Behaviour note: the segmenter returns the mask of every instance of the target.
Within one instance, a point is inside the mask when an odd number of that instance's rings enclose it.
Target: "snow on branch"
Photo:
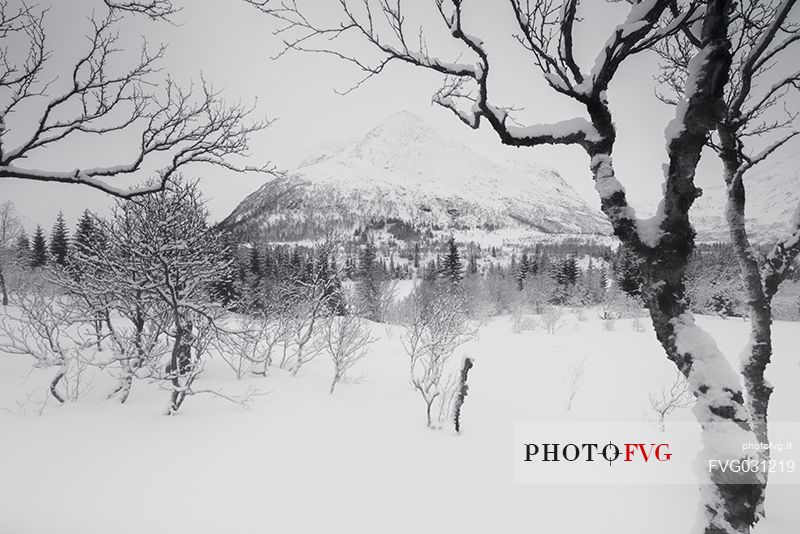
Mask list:
[[[0,103],[0,177],[52,182],[83,184],[119,197],[128,198],[162,188],[170,176],[189,163],[206,163],[238,171],[272,172],[271,167],[237,166],[229,158],[247,156],[249,136],[271,124],[266,120],[250,120],[254,108],[238,104],[228,104],[204,80],[199,88],[182,88],[171,80],[161,81],[155,78],[165,49],[143,43],[138,60],[127,64],[117,59],[121,52],[118,30],[122,17],[114,8],[104,18],[92,18],[87,50],[71,64],[68,77],[60,84],[50,60],[52,51],[46,38],[45,11],[27,7],[13,12],[4,3],[0,7],[0,41],[3,45],[0,64],[0,87],[3,91]],[[133,154],[126,162],[114,165],[71,169],[47,169],[26,164],[79,138],[113,136],[126,135],[131,141]],[[159,180],[129,189],[113,183],[111,178],[152,172],[152,163],[159,157],[170,160],[157,173]],[[11,130],[28,132],[14,147],[8,147]],[[26,54],[11,53],[6,42],[13,39],[15,47],[22,41],[27,48]],[[156,86],[163,88],[160,95],[155,90]],[[153,2],[153,9],[163,2]]]
[[[557,1],[549,0],[535,2],[512,0],[511,3],[520,33],[516,35],[517,41],[534,55],[536,63],[553,89],[583,102],[589,96],[597,98],[606,90],[617,69],[627,57],[652,48],[659,42],[679,32],[687,22],[696,18],[700,2],[692,2],[682,11],[676,10],[671,18],[665,16],[670,2],[666,0],[649,0],[632,3],[630,11],[624,22],[616,27],[597,55],[594,66],[587,77],[574,58],[574,26],[580,21],[577,14],[579,2],[572,0]]]

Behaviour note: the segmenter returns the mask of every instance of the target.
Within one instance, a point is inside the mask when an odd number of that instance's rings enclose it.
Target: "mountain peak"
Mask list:
[[[360,138],[305,161],[286,183],[268,185],[244,201],[229,219],[228,224],[263,225],[274,230],[275,221],[292,221],[301,230],[307,224],[331,225],[351,228],[374,221],[396,219],[418,227],[486,229],[514,228],[549,233],[606,233],[608,224],[597,210],[587,205],[555,170],[532,165],[519,166],[493,160],[439,131],[411,111],[401,111],[384,119]]]
[[[370,130],[367,134],[362,137],[355,148],[364,148],[373,144],[380,144],[392,146],[401,146],[416,143],[427,143],[436,142],[444,139],[444,135],[437,131],[418,115],[410,111],[404,110],[388,116]]]
[[[402,110],[386,117],[370,131],[383,130],[433,130],[423,118],[413,112],[406,110]]]

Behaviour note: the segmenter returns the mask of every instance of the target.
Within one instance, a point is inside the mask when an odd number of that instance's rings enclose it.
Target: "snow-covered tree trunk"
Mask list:
[[[759,460],[768,461],[770,456],[768,419],[769,403],[773,388],[766,379],[765,373],[772,356],[772,300],[800,251],[800,208],[791,223],[787,239],[778,242],[765,257],[750,242],[745,218],[746,196],[744,177],[749,170],[768,159],[772,154],[800,133],[795,126],[796,115],[787,107],[791,89],[797,90],[800,74],[794,69],[783,70],[776,75],[774,67],[780,63],[779,54],[790,58],[800,40],[800,27],[790,21],[798,0],[769,0],[764,2],[746,1],[737,4],[733,15],[738,44],[733,53],[734,82],[726,86],[724,114],[716,129],[718,139],[715,149],[723,165],[723,176],[727,193],[725,214],[731,240],[740,267],[750,315],[750,338],[741,355],[741,372],[745,386],[745,401],[756,438],[764,446],[758,450]],[[764,516],[764,501],[768,473],[764,472],[759,487],[757,515]],[[783,107],[785,117],[764,122],[763,116],[769,109]]]
[[[177,319],[175,323],[175,328],[173,344],[170,357],[170,361],[167,367],[167,374],[172,384],[172,389],[170,399],[170,404],[167,413],[172,414],[177,413],[186,396],[189,384],[185,383],[184,376],[190,372],[189,366],[191,361],[187,361],[187,355],[191,358],[191,342],[189,338],[190,334],[182,319]]]
[[[740,171],[741,163],[735,152],[731,152],[723,156],[724,171],[727,188],[727,199],[725,212],[732,244],[742,271],[742,277],[747,295],[751,324],[750,340],[742,359],[742,371],[745,381],[748,405],[754,422],[759,423],[756,433],[767,443],[766,419],[772,387],[765,382],[764,373],[770,361],[772,351],[771,330],[771,296],[767,295],[762,284],[761,270],[757,254],[750,243],[745,223],[745,189]],[[722,134],[721,141],[724,147],[730,147],[729,143],[735,143],[735,137]],[[726,132],[726,128],[720,127],[721,132]]]
[[[722,124],[718,129],[721,147],[720,156],[722,160],[727,195],[725,212],[732,244],[739,264],[746,293],[750,319],[750,335],[749,340],[741,355],[741,372],[745,386],[745,399],[755,436],[763,446],[769,443],[768,412],[773,386],[766,380],[765,373],[772,356],[772,300],[787,271],[797,254],[800,231],[800,219],[792,224],[793,233],[786,241],[778,243],[767,258],[762,258],[750,243],[745,220],[746,197],[743,176],[747,168],[741,156],[737,133],[726,124]],[[764,515],[764,501],[769,472],[763,472],[758,497],[757,514]],[[759,460],[768,461],[770,457],[769,446],[758,449]],[[774,266],[769,257],[776,259]]]
[[[656,216],[649,220],[637,220],[627,203],[624,190],[615,177],[611,155],[613,140],[605,132],[614,130],[602,106],[594,113],[589,109],[595,129],[611,143],[596,143],[596,148],[589,147],[591,166],[602,209],[609,218],[616,234],[637,256],[643,276],[642,298],[651,316],[656,335],[668,357],[687,378],[691,393],[698,399],[693,411],[702,428],[702,449],[698,463],[701,487],[701,519],[697,527],[706,534],[748,533],[756,520],[760,489],[756,475],[748,473],[733,479],[717,470],[708,469],[710,460],[742,460],[741,444],[753,441],[751,423],[738,377],[710,336],[697,325],[688,307],[684,282],[689,258],[694,246],[695,233],[689,221],[689,209],[701,192],[694,185],[695,169],[710,132],[717,125],[722,107],[721,99],[731,61],[727,36],[730,1],[707,1],[702,33],[702,47],[691,61],[685,93],[675,118],[666,131],[669,162],[665,169],[664,196]],[[739,449],[731,448],[731,443],[739,443]]]

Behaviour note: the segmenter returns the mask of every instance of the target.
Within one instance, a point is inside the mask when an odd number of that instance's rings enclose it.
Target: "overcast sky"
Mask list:
[[[252,140],[252,164],[270,161],[288,170],[317,145],[361,135],[385,117],[401,110],[412,110],[438,129],[495,159],[524,158],[555,168],[593,206],[599,205],[583,151],[576,147],[517,149],[503,146],[488,128],[476,132],[464,126],[447,111],[430,104],[431,96],[442,80],[438,75],[398,64],[346,97],[333,91],[346,88],[359,78],[359,72],[328,56],[291,53],[276,61],[271,59],[281,48],[279,39],[273,34],[277,24],[240,0],[176,0],[183,8],[174,26],[134,17],[126,19],[121,33],[132,51],[139,36],[169,45],[163,71],[184,84],[201,74],[231,99],[257,103],[257,113],[277,119],[276,124]],[[653,56],[643,55],[626,64],[609,92],[619,133],[615,159],[617,171],[634,204],[652,209],[659,195],[664,159],[664,129],[673,112],[654,98]],[[582,110],[545,88],[530,59],[511,38],[513,27],[505,0],[473,0],[467,4],[466,29],[489,43],[493,70],[491,90],[496,104],[525,108],[520,117],[533,124],[580,116]],[[102,211],[112,203],[107,196],[84,187],[0,180],[0,198],[14,201],[29,228],[39,222],[48,230],[60,208],[71,222],[86,208]],[[56,52],[50,68],[62,69],[85,48],[86,20],[94,8],[102,13],[102,3],[94,0],[51,1],[54,7],[48,15],[48,37]],[[213,219],[222,219],[247,195],[269,178],[262,176],[245,176],[205,167],[193,167],[184,174],[200,177]],[[585,2],[586,19],[579,27],[578,59],[589,71],[597,49],[613,26],[625,18],[625,5],[599,2]],[[124,153],[124,139],[63,150],[24,164],[59,169],[110,161]],[[699,180],[701,184],[720,180],[713,157],[704,159]],[[312,0],[321,21],[331,15],[339,0]],[[435,32],[442,30],[440,21],[420,13],[418,21],[429,23],[431,43],[438,43]]]

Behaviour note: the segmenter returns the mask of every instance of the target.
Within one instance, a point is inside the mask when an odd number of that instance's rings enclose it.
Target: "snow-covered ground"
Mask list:
[[[0,534],[317,533],[630,533],[669,534],[689,532],[696,515],[697,487],[689,485],[641,486],[558,486],[514,485],[512,470],[512,427],[515,422],[556,421],[641,421],[647,416],[648,396],[672,379],[673,371],[648,326],[645,332],[634,331],[630,320],[621,320],[611,333],[592,317],[583,323],[572,318],[553,336],[540,329],[513,335],[509,316],[497,318],[481,329],[480,338],[460,350],[475,357],[460,435],[426,429],[423,403],[408,383],[408,363],[399,341],[400,327],[373,326],[380,340],[352,372],[360,380],[339,385],[334,396],[328,394],[331,364],[322,356],[303,367],[297,378],[278,368],[269,376],[236,380],[223,362],[209,362],[201,386],[236,394],[256,385],[264,394],[247,410],[209,395],[190,397],[175,418],[162,416],[168,394],[146,383],[136,383],[127,406],[103,400],[111,379],[99,375],[91,392],[77,404],[47,407],[41,417],[36,412],[51,370],[30,373],[30,361],[20,357],[0,356],[0,405],[8,410],[0,412]],[[773,420],[800,421],[800,323],[775,324],[776,351],[768,376],[775,386],[771,415]],[[767,497],[768,519],[755,530],[759,534],[800,533],[800,486],[772,486]],[[749,324],[737,319],[700,318],[733,362],[743,346]],[[568,369],[586,359],[586,372],[571,411],[566,411]],[[676,419],[692,420],[687,409],[674,414]],[[24,408],[16,403],[36,391]]]

